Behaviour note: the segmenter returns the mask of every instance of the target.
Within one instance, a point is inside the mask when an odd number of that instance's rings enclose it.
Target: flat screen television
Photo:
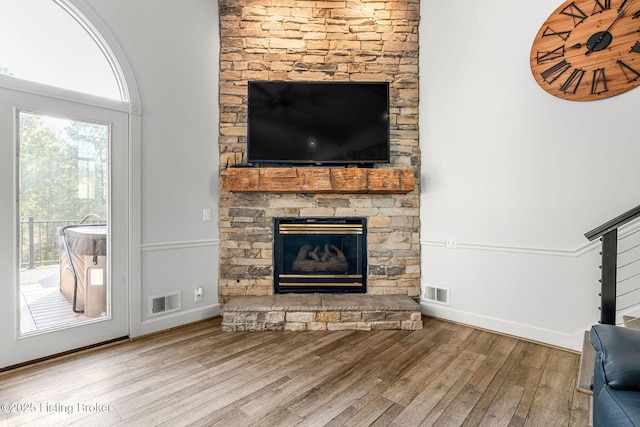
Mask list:
[[[251,164],[359,165],[370,165],[390,162],[389,84],[385,82],[301,82],[251,81],[248,85],[248,116],[247,161]]]

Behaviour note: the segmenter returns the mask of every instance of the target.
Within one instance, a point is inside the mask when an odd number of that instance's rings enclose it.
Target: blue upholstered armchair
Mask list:
[[[640,426],[640,330],[608,325],[595,325],[590,332],[590,340],[596,351],[594,368],[593,393],[593,423],[594,427]]]

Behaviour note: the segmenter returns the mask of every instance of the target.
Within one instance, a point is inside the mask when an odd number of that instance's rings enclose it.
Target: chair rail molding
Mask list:
[[[189,248],[209,247],[220,246],[220,239],[204,239],[202,240],[196,240],[180,241],[166,242],[148,243],[140,245],[141,252],[161,251],[182,249]]]

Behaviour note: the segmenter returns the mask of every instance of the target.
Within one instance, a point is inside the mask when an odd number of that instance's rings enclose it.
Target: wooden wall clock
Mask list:
[[[538,84],[547,92],[562,99],[578,101],[587,101],[607,98],[620,94],[640,85],[640,0],[568,0],[561,4],[544,22],[536,36],[531,49],[530,64],[533,75]]]

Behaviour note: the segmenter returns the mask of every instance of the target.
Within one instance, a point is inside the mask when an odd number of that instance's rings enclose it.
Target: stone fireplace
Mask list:
[[[420,247],[419,238],[420,156],[418,136],[418,38],[419,0],[313,2],[290,0],[279,2],[255,0],[220,0],[221,40],[220,64],[220,218],[219,288],[221,301],[224,305],[232,296],[274,296],[274,281],[274,222],[276,218],[365,218],[367,232],[366,269],[363,273],[367,295],[402,295],[418,299],[420,292]],[[379,165],[369,171],[332,168],[291,168],[265,175],[256,168],[231,168],[242,164],[246,158],[247,84],[249,80],[344,81],[385,81],[390,83],[390,116],[391,164]],[[250,176],[262,185],[240,191],[233,187],[236,182]],[[392,185],[395,179],[408,171],[415,185],[408,188]],[[317,183],[323,180],[329,183],[325,186]]]

